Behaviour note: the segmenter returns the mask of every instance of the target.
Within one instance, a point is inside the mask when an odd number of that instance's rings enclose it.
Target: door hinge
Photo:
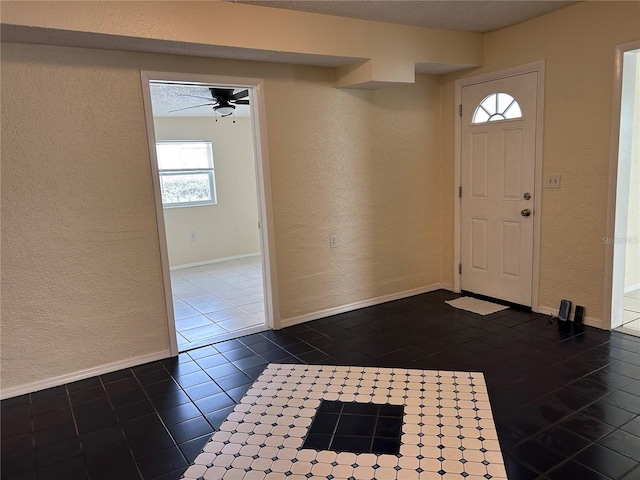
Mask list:
[[[462,274],[462,265],[460,262],[459,267],[459,274]]]
[[[463,108],[461,103],[459,106],[459,116],[462,116],[462,112]]]
[[[459,186],[459,197],[462,198],[462,186]]]

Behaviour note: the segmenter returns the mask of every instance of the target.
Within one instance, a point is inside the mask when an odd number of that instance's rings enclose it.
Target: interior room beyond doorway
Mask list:
[[[158,168],[162,198],[163,213],[178,351],[182,351],[266,329],[265,307],[253,133],[248,88],[152,82],[150,86]],[[228,112],[219,108],[223,104],[227,105]]]

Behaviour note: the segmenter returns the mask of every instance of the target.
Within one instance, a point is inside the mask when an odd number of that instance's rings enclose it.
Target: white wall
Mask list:
[[[255,169],[250,118],[240,117],[234,121],[231,117],[216,119],[208,117],[191,118],[181,117],[155,117],[154,121],[157,140],[206,140],[212,142],[217,200],[217,205],[170,208],[164,209],[165,224],[170,266],[172,267],[241,255],[256,253],[260,251]],[[190,232],[196,232],[196,241],[189,240]]]
[[[633,104],[633,121],[631,129],[627,131],[631,136],[630,142],[631,146],[630,150],[629,187],[628,217],[627,224],[625,265],[625,290],[640,289],[640,54],[631,52],[625,55],[624,69],[630,68],[634,70],[635,75],[631,76],[634,82],[630,89],[630,95],[625,99],[623,89],[623,99]]]

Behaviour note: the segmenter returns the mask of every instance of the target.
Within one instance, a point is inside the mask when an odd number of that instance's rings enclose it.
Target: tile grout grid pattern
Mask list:
[[[278,331],[268,331],[191,350],[174,358],[122,370],[2,401],[0,414],[2,443],[1,476],[3,480],[63,479],[178,480],[268,363],[347,365],[430,370],[481,371],[484,375],[509,480],[637,479],[640,473],[640,338],[583,326],[560,331],[558,324],[548,325],[549,317],[511,309],[483,317],[451,308],[442,302],[459,296],[448,291],[437,291],[321,319]]]
[[[202,478],[259,480],[303,480],[311,477],[324,479],[347,480],[351,478],[376,480],[467,479],[472,480],[507,479],[482,373],[368,367],[270,364],[248,391],[185,474],[185,478],[195,480]],[[365,404],[404,406],[400,452],[396,454],[357,453],[304,448],[303,444],[322,399]]]
[[[262,274],[261,257],[257,255],[202,266],[179,269],[171,271],[171,276],[177,337],[179,351],[183,351],[241,335],[248,329],[257,330],[261,327],[265,329],[264,293]]]
[[[404,413],[404,405],[398,405],[349,402],[321,399],[316,414],[313,419],[303,443],[302,448],[342,452],[384,454],[398,454],[400,449],[400,442]]]

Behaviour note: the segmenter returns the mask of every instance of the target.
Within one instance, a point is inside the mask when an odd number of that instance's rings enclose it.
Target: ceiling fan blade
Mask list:
[[[184,110],[196,108],[206,106],[214,106],[218,104],[216,103],[208,103],[206,104],[196,105],[168,111],[168,113],[170,113]]]
[[[211,97],[207,97],[195,95],[185,94],[180,94],[176,96],[184,97],[188,97],[197,98],[210,101],[213,99]]]
[[[231,103],[238,105],[249,105],[249,100],[236,100]]]
[[[244,90],[230,96],[229,98],[232,100],[237,100],[248,96],[249,94],[248,90]]]

